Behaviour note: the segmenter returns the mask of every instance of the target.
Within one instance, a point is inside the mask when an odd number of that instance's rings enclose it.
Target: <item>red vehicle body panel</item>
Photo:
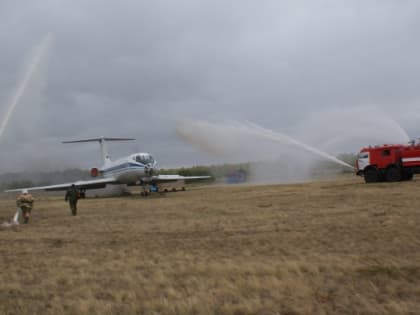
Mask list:
[[[356,165],[358,175],[364,175],[366,180],[366,172],[372,172],[372,168],[378,171],[378,181],[382,181],[384,178],[392,181],[393,178],[400,178],[403,180],[411,179],[413,174],[420,173],[420,144],[413,145],[392,144],[394,145],[385,145],[366,147],[361,150]],[[395,175],[395,171],[402,175]],[[365,157],[363,153],[368,153]]]

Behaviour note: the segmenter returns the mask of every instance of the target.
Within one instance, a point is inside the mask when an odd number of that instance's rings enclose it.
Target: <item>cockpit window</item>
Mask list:
[[[143,154],[145,155],[137,155],[135,159],[137,163],[138,162],[146,165],[149,164],[153,164],[154,162],[154,160],[152,156],[147,154]]]
[[[361,152],[358,154],[358,158],[361,159],[365,159],[369,157],[369,153],[367,152]]]

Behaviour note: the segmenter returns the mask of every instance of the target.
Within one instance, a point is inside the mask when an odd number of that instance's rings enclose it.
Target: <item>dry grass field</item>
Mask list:
[[[366,185],[361,179],[352,177],[347,179],[291,185],[207,187],[143,199],[139,196],[80,200],[78,217],[71,217],[62,197],[38,197],[30,225],[0,229],[0,314],[290,314],[420,314],[420,180],[392,184],[386,183]],[[0,201],[0,221],[9,220],[15,207],[13,198],[3,197]]]

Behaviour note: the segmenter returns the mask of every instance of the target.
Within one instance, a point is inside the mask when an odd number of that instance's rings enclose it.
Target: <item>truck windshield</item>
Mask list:
[[[369,153],[367,152],[360,152],[358,155],[358,159],[365,159],[369,157]]]

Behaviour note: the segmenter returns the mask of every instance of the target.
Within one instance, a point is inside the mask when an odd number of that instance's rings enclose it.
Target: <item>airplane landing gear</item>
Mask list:
[[[150,191],[147,190],[146,187],[143,187],[143,191],[141,191],[140,196],[145,197],[149,196],[150,195]]]
[[[143,191],[139,194],[143,197],[146,197],[151,195],[153,193],[158,193],[158,192],[162,194],[162,193],[158,186],[154,183],[150,184],[152,185],[147,185],[143,186]]]

